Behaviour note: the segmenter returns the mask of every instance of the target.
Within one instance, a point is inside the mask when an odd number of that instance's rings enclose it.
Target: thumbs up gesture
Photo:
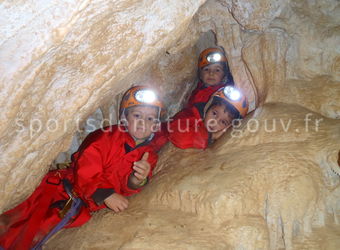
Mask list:
[[[145,152],[142,157],[140,161],[136,162],[134,162],[133,168],[135,172],[134,171],[134,176],[136,177],[138,181],[142,182],[148,176],[151,169],[151,166],[149,162],[147,161],[149,156],[149,152]]]

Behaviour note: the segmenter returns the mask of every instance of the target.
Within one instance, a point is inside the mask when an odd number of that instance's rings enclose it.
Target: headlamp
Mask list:
[[[207,61],[211,63],[213,63],[221,61],[222,57],[221,53],[220,53],[214,52],[216,53],[212,53],[207,56]]]
[[[227,98],[233,101],[237,101],[240,100],[241,96],[241,95],[240,91],[239,91],[233,87],[231,86],[226,86],[224,89],[224,93]]]
[[[153,103],[156,99],[156,94],[151,90],[140,90],[136,92],[135,97],[137,101],[144,103]]]

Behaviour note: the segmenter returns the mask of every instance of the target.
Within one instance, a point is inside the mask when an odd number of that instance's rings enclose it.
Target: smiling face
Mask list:
[[[211,64],[204,67],[200,70],[200,78],[204,84],[211,86],[213,86],[219,84],[222,80],[225,75],[223,67],[221,63],[213,63],[215,64]]]
[[[135,139],[136,143],[142,142],[150,136],[154,132],[156,132],[158,123],[158,108],[150,106],[136,106],[128,109],[126,113],[127,127],[129,134]]]
[[[205,116],[204,120],[204,124],[208,131],[209,132],[213,133],[221,131],[230,127],[232,123],[233,119],[233,115],[229,112],[223,104],[219,104],[221,105],[215,105],[211,107],[210,107]]]

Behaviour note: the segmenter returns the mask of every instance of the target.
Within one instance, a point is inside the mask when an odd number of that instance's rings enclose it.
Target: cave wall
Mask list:
[[[103,1],[95,0],[91,1],[75,1],[23,2],[3,1],[0,6],[1,37],[0,50],[0,122],[0,182],[1,190],[0,211],[10,208],[29,195],[59,153],[69,150],[76,131],[80,132],[79,139],[81,140],[87,117],[109,118],[112,113],[114,121],[119,96],[132,84],[147,83],[158,88],[164,96],[170,115],[177,111],[194,85],[196,76],[196,63],[199,52],[205,47],[216,44],[224,47],[236,84],[244,90],[250,101],[251,109],[278,102],[315,112],[315,116],[333,119],[340,119],[340,61],[339,40],[340,6],[337,0],[309,1],[246,0],[172,1]],[[336,143],[328,159],[334,163],[337,145]],[[254,145],[261,142],[264,134],[255,134]],[[254,223],[266,227],[266,223],[260,217],[254,219]],[[333,130],[335,139],[340,132],[338,122]],[[266,244],[268,236],[265,232],[261,236]],[[276,244],[272,234],[270,244]],[[162,163],[159,168],[165,168],[168,164]],[[338,184],[334,182],[332,188],[336,188]]]

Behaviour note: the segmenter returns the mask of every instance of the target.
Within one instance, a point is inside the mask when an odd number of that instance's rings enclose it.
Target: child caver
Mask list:
[[[222,87],[227,86],[234,86],[233,78],[230,72],[225,54],[222,48],[208,48],[201,52],[198,61],[198,71],[199,81],[196,88],[193,91],[185,108],[190,108],[194,105],[203,105],[208,102],[212,94]]]
[[[221,88],[225,86],[234,86],[233,78],[230,72],[225,54],[223,48],[208,48],[201,52],[198,61],[198,73],[200,81],[198,82],[197,86],[193,92],[192,92],[188,102],[184,110],[176,115],[176,118],[182,117],[192,117],[192,119],[196,119],[193,117],[198,117],[197,111],[193,108],[194,106],[201,111],[209,100],[212,94]],[[161,130],[156,134],[152,144],[155,150],[158,151],[161,149],[163,145],[167,143],[169,139],[168,127],[167,122],[162,123]]]
[[[120,110],[120,116],[123,124],[110,126],[96,131],[88,135],[78,150],[72,157],[71,167],[67,169],[51,171],[43,179],[41,183],[30,197],[18,206],[6,212],[0,216],[0,248],[11,249],[28,249],[32,247],[38,250],[51,234],[65,227],[74,227],[82,225],[90,219],[92,213],[100,209],[107,207],[116,212],[122,211],[128,207],[128,201],[125,197],[139,192],[151,176],[157,160],[157,155],[149,144],[153,137],[153,132],[158,125],[159,114],[163,106],[153,91],[146,87],[138,86],[129,89],[122,99]]]
[[[231,127],[234,119],[241,119],[247,114],[248,108],[248,102],[246,97],[241,92],[241,91],[231,86],[227,86],[220,89],[214,93],[204,107],[195,106],[183,110],[176,114],[174,118],[170,123],[168,127],[168,138],[175,146],[183,149],[190,148],[195,148],[204,149],[212,142],[217,139]]]

